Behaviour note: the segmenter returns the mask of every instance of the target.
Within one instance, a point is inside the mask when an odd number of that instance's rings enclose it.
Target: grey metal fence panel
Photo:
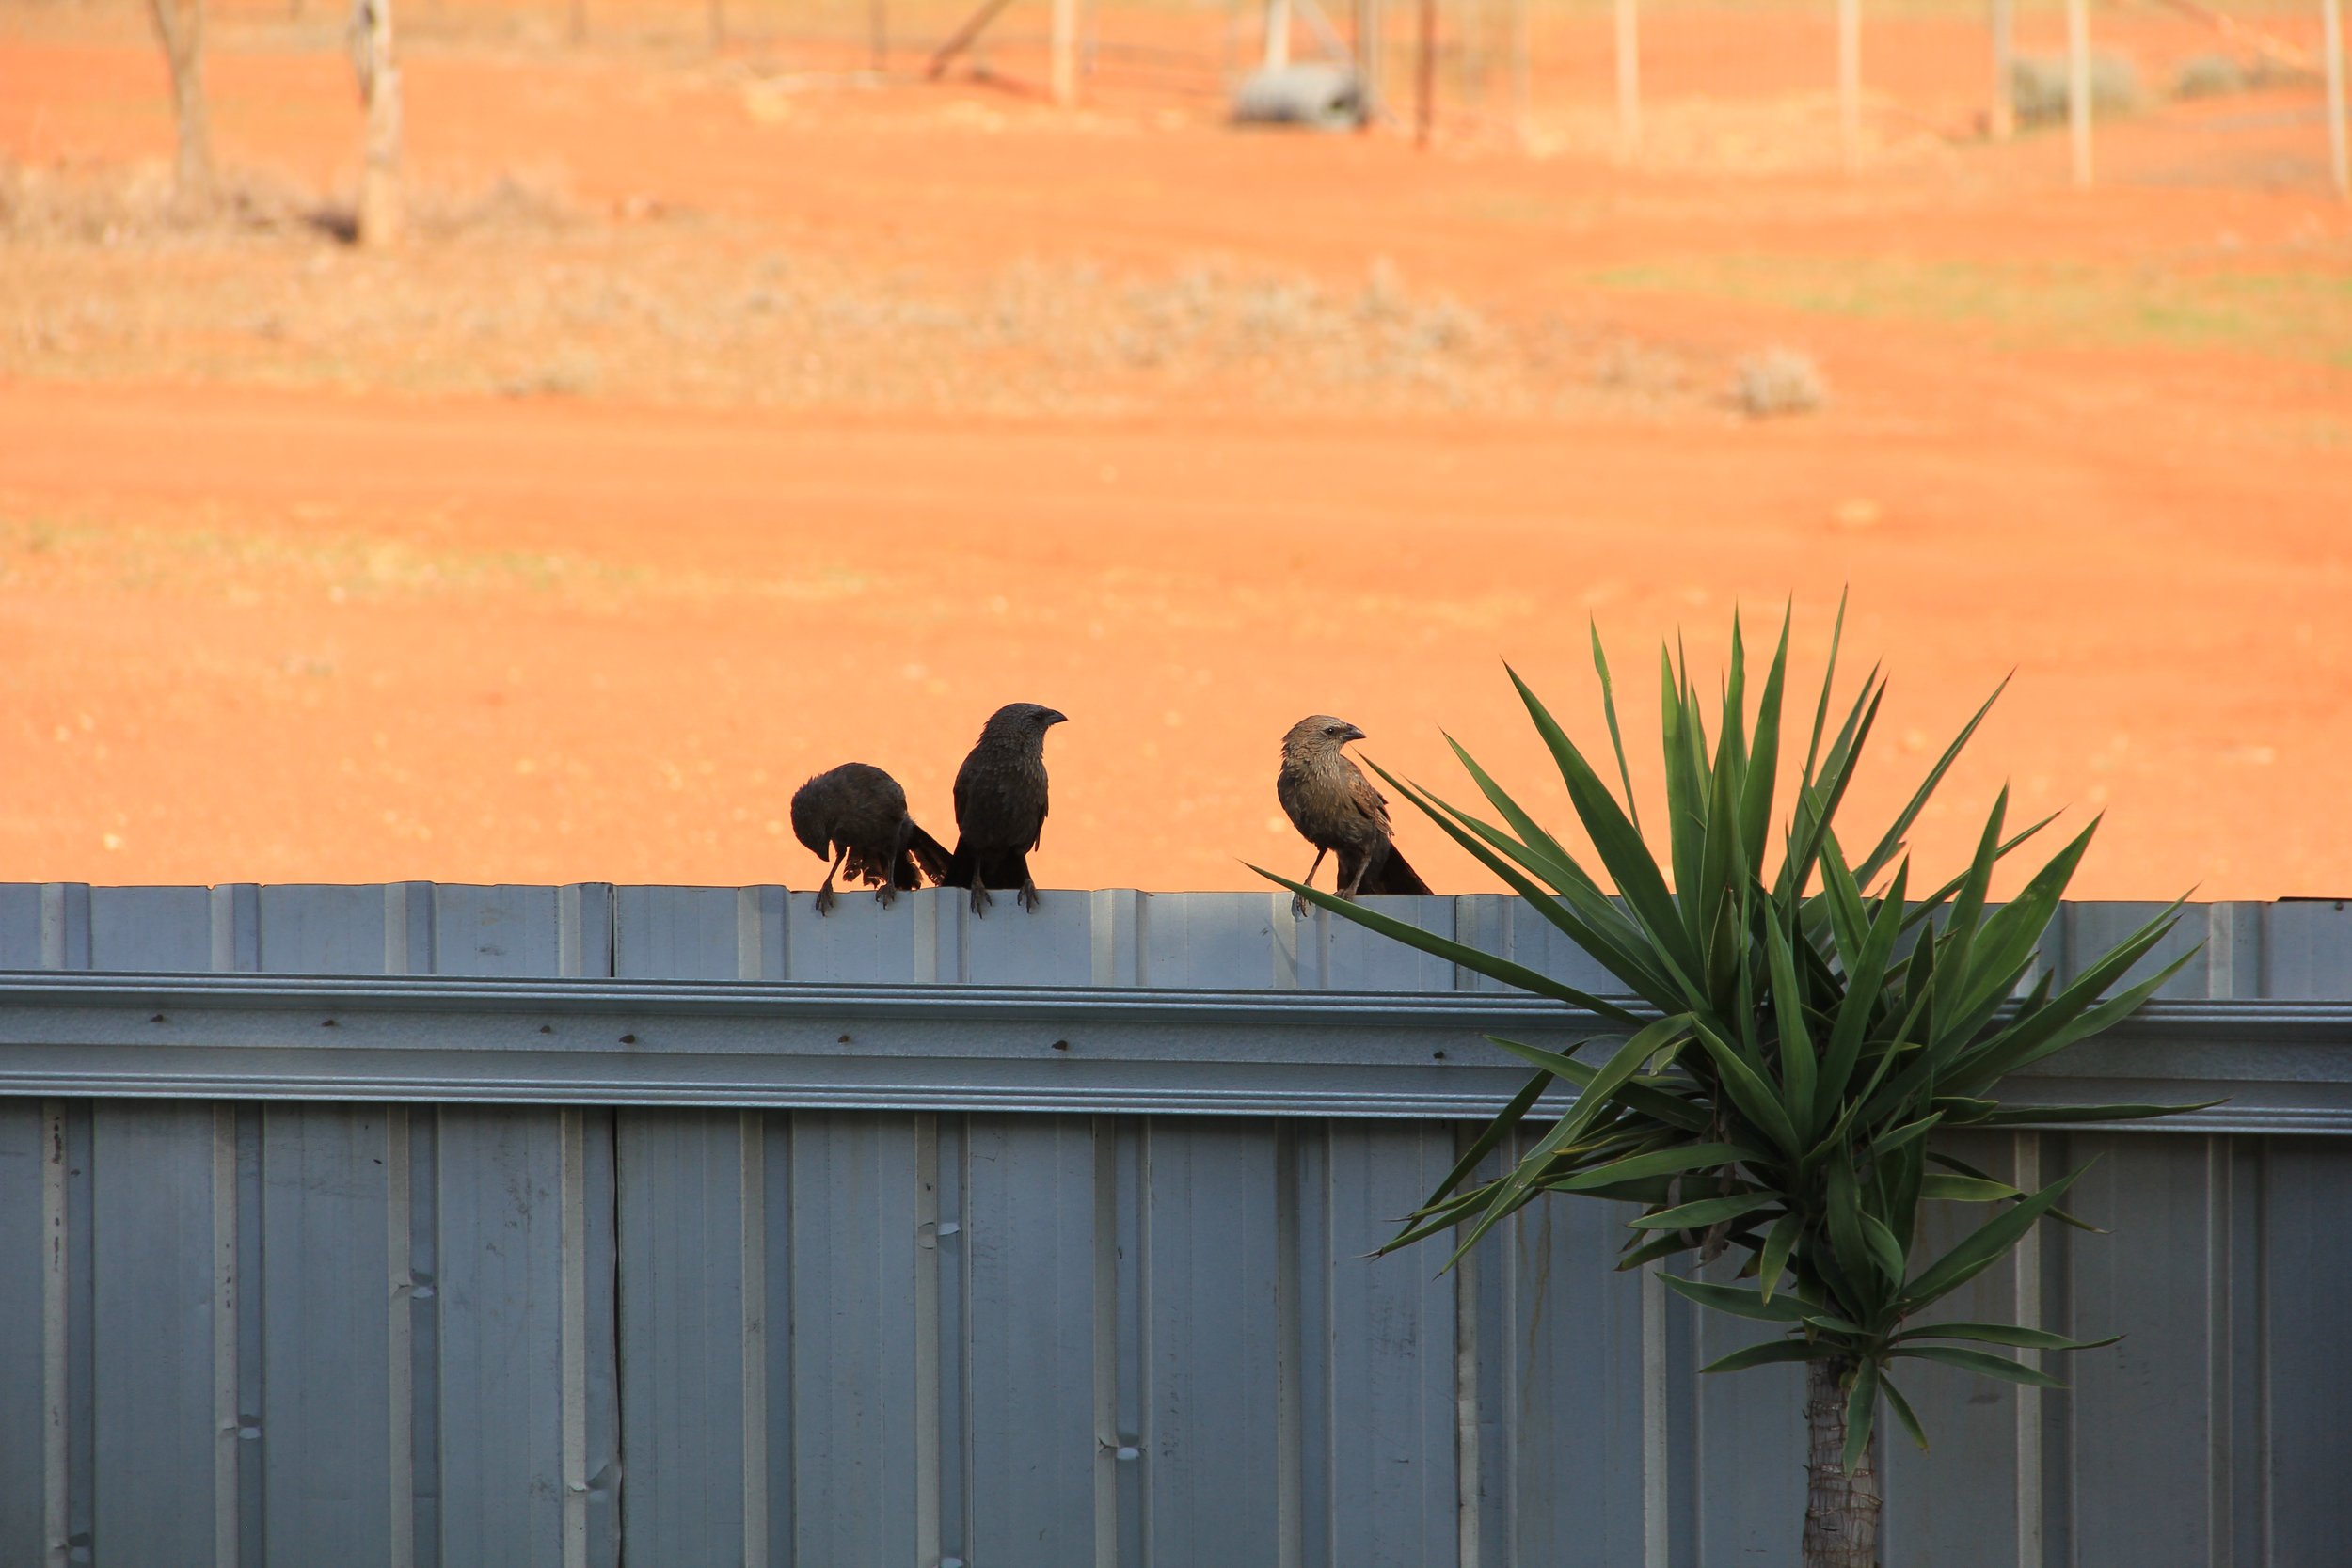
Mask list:
[[[1300,927],[1302,988],[1339,990],[1443,991],[1455,989],[1455,969],[1451,963],[1397,942],[1321,910],[1311,910]],[[1451,899],[1422,897],[1383,896],[1362,899],[1364,907],[1439,936],[1453,938],[1454,922]]]
[[[2352,985],[2352,905],[2343,900],[2288,900],[2257,908],[2261,918],[2261,996],[2280,1000],[2342,999]]]
[[[220,1210],[215,1200],[219,1116],[208,1103],[104,1102],[97,1106],[93,1142],[91,1338],[94,1361],[93,1544],[99,1559],[197,1563],[233,1559],[238,1423],[220,1408],[221,1315],[228,1306],[217,1294]]]
[[[937,979],[941,903],[949,895],[934,890],[901,895],[886,908],[867,896],[844,897],[829,916],[817,915],[809,894],[787,895],[784,908],[786,978],[852,983],[906,983]]]
[[[616,1112],[606,1107],[580,1111],[576,1141],[580,1207],[566,1212],[565,1322],[579,1324],[578,1370],[581,1409],[566,1425],[567,1485],[580,1497],[579,1517],[569,1523],[576,1556],[586,1568],[619,1568],[623,1546],[621,1518],[623,1492],[618,1347],[618,1243],[616,1226]],[[601,961],[609,968],[609,948]]]
[[[2263,1511],[2272,1568],[2317,1568],[2342,1562],[2352,1535],[2352,1487],[2346,1487],[2345,1412],[2352,1407],[2352,1337],[2345,1333],[2346,1303],[2352,1301],[2352,1239],[2344,1223],[2346,1182],[2352,1182],[2352,1149],[2331,1140],[2278,1139],[2267,1149],[2265,1254],[2267,1382],[2260,1400],[2267,1429],[2259,1456],[2266,1483]]]
[[[405,931],[388,933],[390,908],[396,901],[386,889],[377,887],[318,885],[285,885],[262,888],[259,896],[260,927],[259,968],[270,973],[357,974],[389,972],[389,958],[401,949]]]
[[[440,1548],[444,1563],[501,1562],[523,1568],[564,1568],[567,1497],[564,1442],[567,1404],[564,1307],[564,1111],[448,1108],[439,1115],[437,1159]]]
[[[49,1183],[51,1118],[41,1101],[0,1100],[0,1255],[13,1265],[0,1270],[0,1323],[11,1325],[0,1338],[0,1560],[40,1562],[45,1536],[51,1452],[48,1406],[50,1340],[65,1328],[48,1313],[50,1265],[44,1198]]]
[[[917,1556],[917,1446],[937,1443],[937,1433],[919,1431],[914,1355],[918,1255],[915,1117],[860,1113],[798,1113],[792,1117],[789,1228],[782,1243],[791,1255],[791,1400],[794,1560],[800,1563],[906,1562]]]
[[[102,970],[202,971],[215,968],[211,889],[197,887],[100,887],[88,889],[89,967]]]
[[[1096,1166],[1093,1127],[1087,1117],[973,1117],[965,1152],[961,1250],[970,1269],[965,1325],[970,1528],[968,1560],[977,1567],[1088,1560],[1095,1551],[1097,1519]]]
[[[1279,1459],[1280,1361],[1275,1132],[1268,1124],[1172,1119],[1152,1123],[1147,1134],[1144,1178],[1143,1454],[1148,1560],[1159,1568],[1268,1568],[1277,1562],[1284,1516]]]
[[[1276,924],[1290,920],[1286,911],[1275,912],[1280,898],[1262,894],[1215,894],[1171,896],[1110,893],[1097,895],[1098,909],[1109,901],[1133,910],[1132,926],[1101,932],[1097,940],[1113,948],[1115,970],[1098,976],[1098,983],[1162,986],[1256,988],[1276,985]]]
[[[958,956],[952,977],[964,982],[1083,986],[1092,983],[1094,953],[1092,899],[1077,892],[1045,895],[1036,911],[1025,913],[1009,895],[999,895],[985,914],[977,914],[951,890],[935,890],[926,895],[940,905],[941,927],[946,931],[951,914]]]
[[[615,891],[613,908],[614,974],[619,976],[667,979],[732,979],[741,977],[742,902],[736,888],[668,887],[626,887]]]
[[[1295,1490],[1296,1561],[1321,1568],[1333,1562],[1334,1423],[1343,1417],[1327,1348],[1333,1305],[1331,1271],[1319,1263],[1332,1251],[1329,1152],[1331,1121],[1300,1121],[1282,1130],[1276,1140],[1278,1290],[1296,1306],[1283,1312],[1284,1296],[1278,1296],[1278,1332],[1294,1365],[1286,1368],[1278,1432],[1284,1493]]]
[[[45,890],[38,884],[12,883],[0,885],[0,968],[25,970],[52,967],[44,959],[42,937],[42,910]]]
[[[0,884],[0,961],[9,968],[83,970],[90,968],[90,887],[82,883]]]
[[[431,908],[432,974],[474,976],[609,975],[612,974],[612,889],[599,884],[579,884],[561,887],[431,885]]]
[[[744,1203],[751,1212],[745,1228],[745,1289],[757,1291],[755,1312],[746,1313],[745,1398],[753,1404],[746,1420],[746,1522],[765,1530],[760,1551],[745,1553],[748,1559],[786,1565],[796,1564],[795,1477],[797,1473],[792,1343],[794,1329],[793,1254],[780,1240],[792,1212],[791,1115],[749,1112],[745,1117]]]
[[[740,1563],[762,1521],[746,1516],[764,1503],[765,1476],[748,1487],[743,1118],[738,1112],[632,1110],[618,1119],[619,1283],[622,1452],[630,1457],[626,1518],[631,1550],[653,1562]]]
[[[1643,1281],[1640,1275],[1614,1269],[1629,1205],[1538,1203],[1518,1212],[1465,1262],[1476,1283],[1475,1394],[1478,1413],[1478,1562],[1490,1568],[1540,1568],[1557,1562],[1644,1563],[1645,1559]],[[1426,1251],[1392,1261],[1434,1265],[1438,1257]],[[1514,1147],[1524,1151],[1537,1134],[1522,1131]],[[1481,1179],[1500,1171],[1500,1159],[1490,1154]]]
[[[1804,1503],[1803,1481],[1803,1368],[1783,1364],[1698,1379],[1693,1471],[1699,1509],[1688,1525],[1695,1538],[1696,1560],[1707,1568],[1744,1561],[1776,1561],[1799,1537]],[[1695,1318],[1695,1365],[1702,1366],[1743,1346],[1777,1337],[1767,1326],[1704,1311]],[[1733,1276],[1732,1259],[1726,1258],[1701,1273],[1727,1284]]]
[[[1331,1383],[1343,1413],[1330,1432],[1334,1562],[1378,1568],[1435,1568],[1459,1560],[1460,1527],[1456,1472],[1455,1279],[1437,1273],[1443,1257],[1427,1248],[1405,1258],[1376,1260],[1368,1256],[1394,1233],[1396,1218],[1418,1205],[1455,1161],[1450,1128],[1442,1124],[1332,1123],[1325,1196],[1330,1212],[1327,1250],[1314,1261],[1328,1273],[1328,1317],[1323,1328]]]
[[[260,1454],[265,1476],[265,1539],[279,1560],[391,1564],[395,1489],[400,1512],[410,1509],[406,1478],[392,1467],[394,1438],[405,1446],[411,1436],[391,1398],[392,1243],[396,1232],[405,1249],[406,1214],[392,1215],[386,1108],[299,1104],[265,1106],[261,1166],[262,1242],[258,1291],[248,1281],[245,1307],[260,1311],[263,1323]]]
[[[2079,1338],[2125,1337],[2113,1348],[2071,1356],[2077,1558],[2082,1564],[2125,1568],[2181,1555],[2202,1560],[2210,1552],[2209,1481],[2214,1457],[2208,1356],[2212,1216],[2202,1139],[2143,1143],[2120,1135],[2081,1135],[2071,1140],[2073,1164],[2091,1164],[2069,1198],[2085,1220],[2129,1240],[2097,1239],[2074,1250],[2072,1331]]]

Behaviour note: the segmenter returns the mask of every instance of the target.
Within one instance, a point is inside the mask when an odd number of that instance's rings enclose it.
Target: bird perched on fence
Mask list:
[[[1040,901],[1025,859],[1040,844],[1048,803],[1048,781],[1041,752],[1047,729],[1067,720],[1058,710],[1021,702],[999,708],[985,723],[977,741],[957,773],[953,794],[960,836],[942,884],[970,888],[973,911],[980,914],[992,901],[987,890],[1018,888],[1018,903],[1032,911]]]
[[[1350,899],[1360,894],[1427,894],[1432,891],[1394,847],[1386,801],[1343,748],[1347,742],[1364,738],[1364,733],[1351,723],[1327,715],[1314,715],[1297,721],[1285,735],[1276,789],[1284,812],[1300,833],[1318,850],[1304,880],[1310,883],[1327,853],[1338,855],[1338,893]],[[1307,901],[1295,895],[1294,917],[1304,918]]]
[[[791,798],[790,816],[795,836],[815,855],[833,863],[814,903],[820,916],[834,905],[834,879],[844,871],[852,882],[879,886],[878,900],[887,907],[898,891],[919,888],[923,873],[939,882],[944,878],[950,858],[939,842],[911,819],[903,788],[883,768],[851,761],[810,778]]]

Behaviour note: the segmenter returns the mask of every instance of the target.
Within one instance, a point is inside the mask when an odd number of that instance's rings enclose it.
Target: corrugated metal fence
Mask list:
[[[793,1564],[796,1568],[1708,1565],[1793,1561],[1802,1497],[1795,1370],[1696,1378],[1739,1335],[1611,1265],[1623,1216],[1590,1202],[1539,1205],[1454,1275],[1436,1253],[1365,1258],[1451,1163],[1467,1116],[1516,1085],[1476,1037],[1484,1018],[1557,1029],[1506,997],[1327,1001],[1311,993],[1493,989],[1264,895],[1063,894],[976,922],[947,895],[850,901],[826,922],[780,889],[0,885],[0,1564],[100,1563],[101,1568]],[[2239,1101],[2180,1130],[1973,1139],[1974,1157],[2024,1181],[2097,1159],[2073,1207],[2113,1235],[2061,1229],[1975,1283],[1962,1312],[2128,1338],[2073,1359],[2065,1395],[1915,1373],[1936,1455],[1888,1449],[1889,1563],[2329,1568],[2352,1560],[2352,1009],[2257,1005],[2352,1000],[2352,911],[2314,903],[2195,908],[2180,941],[2208,942],[2172,994],[2220,1000],[2137,1037],[2069,1069],[2093,1091],[2221,1084]],[[1591,970],[1506,899],[1393,900],[1398,911],[1590,981]],[[2051,962],[2121,933],[2144,910],[2074,906]],[[445,976],[274,985],[234,975]]]

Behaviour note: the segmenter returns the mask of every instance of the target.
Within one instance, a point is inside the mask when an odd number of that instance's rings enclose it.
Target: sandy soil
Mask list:
[[[221,148],[248,217],[188,231],[162,221],[156,162],[169,148],[160,67],[122,13],[0,12],[0,876],[10,879],[815,881],[783,809],[806,772],[853,755],[889,766],[943,832],[948,779],[984,712],[1015,698],[1064,708],[1041,878],[1057,886],[1248,887],[1244,860],[1304,865],[1270,788],[1279,731],[1311,709],[1352,718],[1388,766],[1455,788],[1441,725],[1563,816],[1499,666],[1507,657],[1599,739],[1584,640],[1597,617],[1631,688],[1677,627],[1711,668],[1735,603],[1766,621],[1792,595],[1808,674],[1850,584],[1849,648],[1896,677],[1859,821],[1883,812],[2003,674],[2016,681],[1915,843],[1939,866],[1965,852],[1979,805],[2006,780],[2020,813],[2109,814],[2078,891],[2098,896],[2332,895],[2352,886],[2328,781],[2349,761],[2345,518],[2352,515],[2352,217],[2327,195],[2315,95],[2297,87],[2153,110],[2102,129],[2102,189],[2068,191],[2058,140],[1972,141],[1967,26],[1931,8],[1874,29],[1871,161],[1846,176],[1805,64],[1821,40],[1740,13],[1668,12],[1657,26],[1650,164],[1611,167],[1597,54],[1548,46],[1532,159],[1463,114],[1434,157],[1392,137],[1248,137],[1218,129],[1199,88],[1216,30],[1179,16],[1201,70],[1105,75],[1074,116],[998,88],[838,86],[805,74],[838,42],[755,39],[715,63],[683,42],[634,36],[583,51],[421,24],[407,74],[418,240],[397,259],[354,253],[305,216],[350,182],[357,110],[326,29],[231,11],[212,76]],[[1831,395],[1814,414],[1753,420],[1727,399],[1741,357],[1778,343],[1812,356]],[[2111,32],[2153,80],[2209,41],[2135,10]],[[1409,821],[1403,841],[1441,888],[1486,886],[1475,866]]]

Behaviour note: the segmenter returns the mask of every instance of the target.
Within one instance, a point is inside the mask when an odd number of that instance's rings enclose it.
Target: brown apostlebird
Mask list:
[[[795,835],[813,854],[833,863],[814,904],[820,916],[834,905],[834,876],[845,872],[853,883],[879,886],[878,900],[887,907],[898,891],[919,888],[923,873],[936,881],[943,879],[949,857],[938,841],[911,820],[904,790],[884,769],[852,761],[810,778],[793,796],[789,812]]]
[[[942,884],[969,888],[976,915],[992,902],[987,890],[1018,888],[1018,903],[1033,911],[1039,901],[1025,856],[1039,846],[1047,811],[1048,781],[1041,754],[1047,728],[1067,721],[1061,712],[1037,705],[1022,703],[1000,707],[988,721],[955,779],[953,796],[960,836]]]
[[[1364,738],[1364,733],[1345,721],[1320,714],[1300,721],[1284,736],[1277,792],[1284,812],[1302,836],[1318,849],[1304,880],[1310,883],[1327,853],[1337,853],[1339,895],[1352,899],[1359,894],[1427,894],[1432,891],[1394,847],[1386,801],[1343,748],[1349,741]],[[1305,918],[1306,900],[1294,895],[1294,917]]]

